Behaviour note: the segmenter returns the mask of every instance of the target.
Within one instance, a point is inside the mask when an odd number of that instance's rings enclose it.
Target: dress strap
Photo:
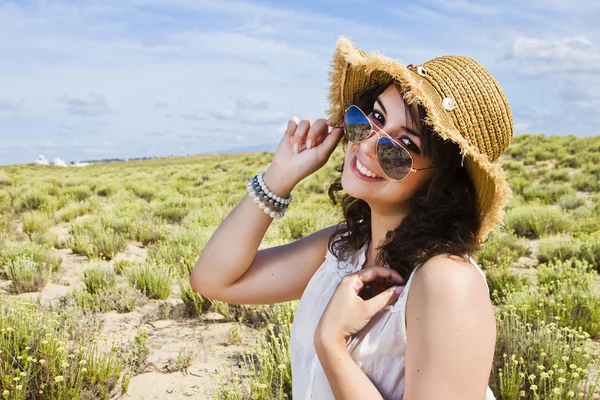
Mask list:
[[[466,254],[465,257],[471,264],[475,266],[478,271],[480,272],[483,277],[485,283],[489,294],[489,286],[487,282],[487,278],[484,271],[482,270],[471,256],[472,255]]]

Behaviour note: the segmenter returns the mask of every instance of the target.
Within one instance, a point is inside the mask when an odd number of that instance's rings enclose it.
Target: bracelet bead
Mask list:
[[[291,193],[287,199],[277,195],[268,188],[262,179],[262,177],[266,171],[262,171],[254,177],[249,179],[246,186],[247,188],[248,194],[263,212],[274,219],[283,217],[292,199]]]

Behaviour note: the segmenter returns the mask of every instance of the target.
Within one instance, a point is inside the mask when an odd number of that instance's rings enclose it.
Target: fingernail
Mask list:
[[[293,151],[294,153],[298,153],[298,143],[294,143]]]
[[[312,140],[310,139],[308,139],[306,143],[306,148],[309,149],[312,147]]]
[[[327,121],[327,123],[328,125],[332,125],[333,122],[331,118],[330,117]]]
[[[404,288],[404,286],[400,286],[396,287],[395,291],[397,295],[399,295],[403,292]]]

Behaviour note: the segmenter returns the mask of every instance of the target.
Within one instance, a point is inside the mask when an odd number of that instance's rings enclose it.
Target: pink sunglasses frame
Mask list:
[[[435,166],[420,168],[414,168],[414,160],[411,153],[404,145],[393,138],[387,133],[381,129],[376,126],[371,120],[364,112],[361,108],[354,104],[346,108],[344,112],[344,120],[345,122],[343,126],[340,127],[344,129],[344,135],[348,141],[355,144],[359,144],[366,140],[370,138],[374,132],[379,136],[377,141],[376,146],[377,161],[382,171],[386,176],[389,179],[393,181],[401,181],[407,178],[411,172],[417,172],[423,170],[438,168]],[[379,160],[379,155],[378,150],[380,134],[384,135],[403,149],[408,155],[411,161],[410,169],[404,178],[400,179],[394,179],[390,177],[383,169]],[[354,107],[362,113],[369,122],[371,126],[371,130],[368,136],[364,139],[358,142],[355,142],[349,139],[346,130],[346,118],[348,110],[353,107]]]

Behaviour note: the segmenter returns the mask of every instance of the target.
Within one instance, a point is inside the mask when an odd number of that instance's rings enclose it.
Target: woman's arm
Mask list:
[[[352,400],[353,399],[361,400],[366,399],[378,400],[383,398],[371,381],[351,357],[347,350],[345,341],[339,340],[335,342],[324,338],[315,338],[315,348],[320,361],[336,399]]]
[[[441,255],[431,258],[415,273],[408,296],[406,319],[407,327],[407,337],[405,367],[405,400],[436,399],[484,399],[492,366],[496,334],[495,317],[485,282],[480,272],[467,261],[456,261],[460,258]]]

